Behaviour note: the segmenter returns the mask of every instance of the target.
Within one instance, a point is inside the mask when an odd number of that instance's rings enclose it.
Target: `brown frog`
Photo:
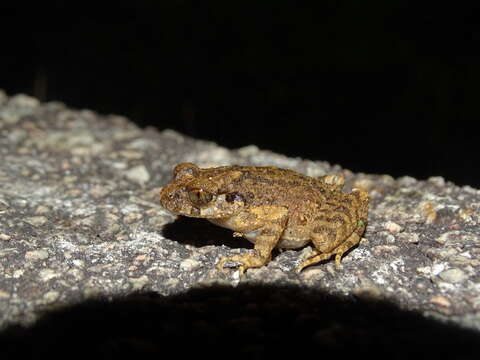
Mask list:
[[[310,257],[303,261],[297,269],[299,271],[308,266],[330,258],[333,254],[338,267],[343,254],[359,242],[367,224],[368,204],[368,193],[356,188],[349,194],[342,192],[345,178],[341,175],[329,175],[318,178],[309,177],[290,170],[275,167],[229,166],[202,169],[191,163],[180,163],[174,168],[172,182],[163,187],[160,194],[160,201],[163,207],[174,213],[195,218],[204,218],[215,224],[235,231],[233,236],[242,236],[254,243],[254,250],[250,253],[221,258],[217,266],[221,270],[227,262],[239,263],[239,269],[241,273],[249,268],[260,267],[270,261],[272,249],[276,247],[289,249],[302,247],[312,241],[315,248]]]

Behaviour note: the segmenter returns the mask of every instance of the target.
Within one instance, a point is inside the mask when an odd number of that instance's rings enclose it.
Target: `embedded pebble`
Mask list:
[[[52,303],[56,302],[59,298],[60,297],[60,293],[57,291],[48,291],[48,292],[44,294],[43,299],[45,303]]]
[[[41,226],[45,225],[48,221],[48,219],[44,216],[35,216],[31,217],[28,217],[23,220],[33,226]]]
[[[33,97],[29,96],[25,94],[20,94],[12,96],[8,102],[8,106],[12,106],[26,108],[34,108],[39,106],[40,104],[39,100]]]
[[[437,217],[437,213],[435,209],[435,204],[430,201],[426,201],[422,202],[418,205],[417,210],[422,216],[423,217],[426,224],[430,224],[434,223]]]
[[[442,245],[446,244],[446,243],[451,235],[451,232],[446,232],[448,233],[444,233],[440,236],[435,239],[435,241]]]
[[[412,177],[408,176],[402,176],[397,180],[400,186],[405,187],[409,187],[414,186],[417,182],[418,180]]]
[[[7,124],[12,125],[17,123],[22,117],[30,115],[33,113],[35,109],[40,103],[37,99],[23,94],[18,94],[20,95],[13,96],[6,101],[6,106],[0,109],[0,118]]]
[[[358,188],[368,192],[372,191],[375,187],[375,182],[373,179],[367,178],[361,178],[363,179],[358,179],[354,180],[352,184],[353,188]]]
[[[131,224],[136,222],[141,219],[142,219],[143,215],[139,213],[132,213],[128,215],[127,215],[123,218],[124,220],[127,224]]]
[[[444,271],[447,265],[445,264],[447,263],[435,263],[431,268],[431,273],[436,276],[437,275]]]
[[[389,231],[390,233],[395,234],[400,233],[398,232],[402,231],[402,227],[396,223],[392,221],[387,221],[384,225],[385,229]]]
[[[419,235],[416,233],[409,233],[403,232],[399,234],[398,233],[397,237],[399,240],[414,244],[418,244],[419,242]]]
[[[134,278],[130,278],[129,281],[132,285],[132,291],[142,290],[150,281],[149,277],[145,275],[140,276],[142,277]]]
[[[445,249],[441,249],[436,251],[436,255],[437,254],[439,258],[444,259],[448,259],[454,256],[458,253],[456,249],[452,248],[449,248]]]
[[[78,282],[84,279],[85,277],[85,275],[82,270],[75,268],[73,268],[67,271],[67,275],[71,277],[75,282]]]
[[[360,298],[367,299],[382,299],[384,296],[384,292],[383,294],[382,288],[372,283],[373,284],[369,284],[361,286],[353,290],[353,293]]]
[[[12,207],[18,207],[23,208],[27,207],[28,203],[28,201],[24,199],[20,198],[19,198],[12,200]]]
[[[251,156],[258,154],[259,150],[258,146],[254,145],[248,145],[237,149],[237,152],[242,156],[246,156],[244,157]]]
[[[35,261],[47,259],[49,256],[48,251],[44,250],[45,249],[41,249],[39,250],[35,250],[26,252],[25,257],[26,260],[29,261]]]
[[[52,269],[44,269],[39,272],[39,276],[42,281],[46,282],[59,276],[61,275]]]
[[[1,233],[0,234],[0,240],[5,241],[7,241],[11,239],[11,236],[7,234]]]
[[[395,237],[391,234],[387,234],[385,237],[385,239],[388,244],[392,244],[396,242],[396,241]]]
[[[0,199],[0,213],[6,211],[9,207],[9,205],[6,200]]]
[[[419,274],[421,274],[425,276],[430,276],[432,272],[432,270],[430,266],[427,266],[423,267],[417,267],[416,270]]]
[[[150,174],[147,169],[144,165],[139,165],[130,169],[125,172],[125,176],[127,179],[140,185],[144,185],[146,183],[150,180]]]
[[[90,194],[93,198],[98,199],[105,197],[110,191],[112,190],[107,187],[98,185],[94,186],[90,189]]]
[[[124,150],[119,152],[119,155],[129,160],[138,160],[143,158],[145,154],[139,151],[128,150]]]
[[[460,283],[464,281],[468,276],[461,270],[456,268],[452,268],[454,269],[449,269],[441,272],[439,275],[440,278],[445,281],[451,283]]]
[[[446,298],[443,296],[437,296],[430,299],[430,302],[443,307],[450,307],[451,305],[450,301]]]
[[[445,185],[445,179],[443,177],[437,176],[432,176],[434,177],[429,177],[427,181],[439,187],[444,187]]]
[[[378,256],[384,255],[387,254],[391,254],[397,252],[399,249],[399,247],[395,245],[378,245],[373,248],[373,253]]]
[[[203,265],[199,261],[191,259],[185,259],[187,260],[183,260],[180,264],[180,268],[184,271],[192,271],[197,269],[201,267]]]
[[[11,132],[8,134],[8,138],[11,143],[17,144],[21,143],[24,139],[28,137],[28,133],[25,130],[21,129],[15,129],[15,130]]]
[[[325,277],[326,275],[325,271],[317,267],[311,266],[313,267],[308,267],[303,271],[300,274],[302,281],[309,283],[313,281],[319,280]]]
[[[480,310],[480,296],[476,296],[468,299],[469,302],[475,310]]]
[[[51,212],[51,211],[50,207],[42,205],[39,205],[35,210],[35,214],[38,215],[45,215]]]

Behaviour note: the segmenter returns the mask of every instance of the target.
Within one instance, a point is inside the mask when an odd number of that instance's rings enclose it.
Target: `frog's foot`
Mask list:
[[[318,263],[322,261],[327,260],[335,254],[335,262],[337,269],[341,267],[341,259],[344,253],[356,245],[360,242],[361,238],[357,233],[353,233],[346,241],[341,244],[336,248],[329,252],[323,253],[316,249],[312,252],[311,256],[302,262],[297,268],[297,272],[301,272],[305,267]]]
[[[260,267],[264,265],[269,261],[269,257],[263,257],[259,255],[254,251],[253,253],[248,253],[244,254],[225,257],[221,257],[217,265],[217,269],[221,271],[225,271],[224,267],[225,263],[229,262],[236,263],[241,263],[237,268],[242,275],[247,269],[252,268],[256,268]]]
[[[308,258],[301,263],[296,269],[298,273],[302,271],[305,267],[318,263],[322,261],[327,260],[333,255],[334,255],[334,252],[326,253],[321,253],[317,250],[314,250],[309,258]],[[340,266],[340,262],[341,254],[339,258],[338,254],[336,257],[336,264],[338,268]]]

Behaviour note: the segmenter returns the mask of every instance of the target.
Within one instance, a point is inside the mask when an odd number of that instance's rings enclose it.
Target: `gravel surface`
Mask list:
[[[370,319],[374,312],[369,304],[380,304],[380,314],[403,314],[405,319],[415,316],[416,324],[428,324],[440,332],[428,330],[427,338],[445,342],[443,328],[458,334],[449,340],[476,341],[480,323],[480,191],[468,186],[458,187],[438,176],[422,181],[409,177],[395,179],[387,175],[354,174],[338,165],[287,157],[250,146],[231,151],[209,142],[192,139],[170,130],[140,129],[122,116],[101,116],[89,110],[73,110],[60,103],[39,103],[36,99],[23,95],[8,97],[0,90],[0,326],[6,339],[18,345],[31,338],[52,315],[78,308],[81,313],[92,300],[96,309],[111,303],[111,309],[123,309],[134,294],[152,294],[140,300],[144,307],[169,304],[184,316],[185,312],[175,307],[179,298],[198,304],[201,291],[206,304],[214,303],[205,310],[215,313],[216,306],[209,289],[221,298],[229,298],[239,307],[255,304],[261,308],[268,304],[265,314],[274,313],[275,305],[289,322],[305,316],[318,317],[317,308],[324,306],[333,322],[335,310],[341,323],[320,322],[325,335],[319,343],[340,341],[334,334],[348,322],[346,314]],[[368,228],[360,245],[345,255],[339,270],[331,260],[309,268],[298,275],[294,270],[308,249],[277,252],[268,266],[248,270],[242,279],[236,271],[222,273],[214,268],[219,257],[251,249],[249,242],[203,220],[172,217],[159,204],[158,191],[170,178],[173,165],[185,161],[193,162],[202,167],[234,164],[271,165],[288,168],[313,176],[342,172],[347,180],[346,191],[356,186],[368,190],[371,198]],[[304,328],[305,345],[318,340],[318,328],[311,333]],[[332,298],[349,305],[332,310]],[[208,321],[195,319],[201,329],[208,328]],[[282,301],[269,298],[278,290]],[[412,344],[422,343],[412,331]],[[235,328],[256,328],[248,322]],[[383,325],[388,329],[389,316],[384,316]],[[231,318],[230,313],[224,309],[218,313]],[[237,296],[248,299],[238,306]],[[314,304],[306,300],[309,296],[319,301]],[[289,305],[298,317],[292,320]],[[469,336],[459,335],[464,330]]]

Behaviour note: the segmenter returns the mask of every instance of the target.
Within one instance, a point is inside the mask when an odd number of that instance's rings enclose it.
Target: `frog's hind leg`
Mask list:
[[[354,232],[343,242],[338,246],[332,250],[327,252],[323,252],[317,249],[315,249],[310,257],[302,262],[297,268],[297,272],[301,271],[306,267],[320,262],[326,260],[335,255],[335,262],[338,269],[341,263],[341,258],[343,254],[356,245],[360,242],[361,238],[356,232]],[[314,243],[316,246],[316,242],[314,239]]]

